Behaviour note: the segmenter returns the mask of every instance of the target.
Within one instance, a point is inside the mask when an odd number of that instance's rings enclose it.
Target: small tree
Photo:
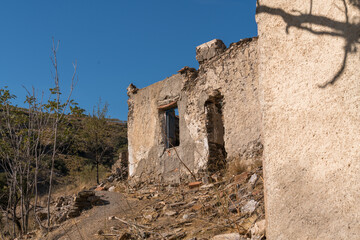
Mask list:
[[[48,101],[43,102],[43,94],[40,98],[35,95],[35,89],[31,92],[27,90],[27,94],[25,102],[28,106],[27,110],[12,106],[12,100],[16,97],[9,92],[6,88],[0,89],[0,168],[4,171],[7,182],[7,199],[8,203],[6,207],[0,206],[8,222],[12,222],[12,229],[14,239],[17,235],[16,227],[21,236],[28,231],[29,214],[32,206],[36,217],[37,204],[38,198],[38,174],[44,160],[45,155],[51,155],[50,171],[49,176],[48,209],[47,229],[49,229],[50,223],[50,202],[52,191],[52,186],[54,173],[55,157],[57,153],[58,145],[58,127],[68,107],[71,103],[70,98],[74,85],[74,81],[76,76],[76,64],[74,64],[74,73],[71,82],[71,87],[69,95],[65,101],[61,101],[60,96],[59,78],[56,54],[58,47],[53,40],[52,57],[52,61],[54,69],[54,88],[50,88],[50,95]],[[49,146],[45,142],[51,138],[51,148],[50,152],[46,152]],[[33,195],[35,198],[33,204],[31,202]],[[39,225],[43,227],[40,221],[38,221]]]
[[[96,165],[96,176],[97,184],[99,184],[99,165],[103,162],[103,158],[105,154],[109,149],[107,128],[107,120],[106,120],[108,109],[108,104],[106,103],[103,105],[100,98],[97,106],[93,108],[93,113],[89,115],[85,122],[84,132],[85,140],[85,145],[88,150],[94,154],[92,163]]]
[[[47,203],[48,218],[47,219],[47,227],[50,228],[50,204],[52,192],[52,186],[54,174],[55,158],[57,154],[58,146],[58,129],[60,121],[62,120],[70,104],[71,100],[71,95],[74,88],[76,77],[77,69],[77,65],[73,63],[74,71],[71,80],[71,84],[70,91],[67,98],[64,102],[61,101],[60,80],[58,70],[57,53],[59,45],[58,41],[56,45],[53,38],[52,53],[51,59],[54,70],[53,75],[54,84],[54,88],[50,88],[51,97],[48,102],[45,106],[46,110],[52,115],[52,124],[53,140],[51,160],[51,165],[49,181],[49,187]]]

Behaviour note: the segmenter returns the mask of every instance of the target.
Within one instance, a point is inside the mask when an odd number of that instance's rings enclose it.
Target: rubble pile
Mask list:
[[[72,196],[62,196],[57,199],[52,205],[50,210],[52,214],[51,215],[52,217],[51,222],[56,223],[62,223],[68,219],[73,218],[79,216],[83,210],[87,210],[93,207],[93,206],[101,204],[102,202],[99,196],[96,196],[94,191],[90,190],[83,190]],[[47,213],[45,209],[37,212],[38,218],[42,221],[47,219]]]
[[[128,213],[121,216],[111,216],[108,220],[117,222],[118,226],[103,230],[102,236],[116,236],[122,239],[190,239],[194,240],[217,239],[249,239],[256,240],[265,239],[265,225],[262,171],[261,166],[254,171],[246,172],[227,178],[222,178],[219,174],[215,174],[205,181],[168,185],[156,183],[139,183],[131,185],[107,181],[102,184],[101,190],[110,189],[121,192],[130,200],[136,199],[135,204]]]

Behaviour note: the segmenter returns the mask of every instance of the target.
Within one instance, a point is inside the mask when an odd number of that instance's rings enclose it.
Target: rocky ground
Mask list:
[[[140,184],[128,189],[126,195],[132,199],[138,199],[143,204],[140,204],[141,208],[136,208],[136,214],[132,218],[128,220],[129,224],[119,221],[119,229],[126,230],[125,233],[135,239],[139,238],[160,239],[226,239],[225,236],[212,237],[226,233],[234,233],[230,239],[238,239],[245,238],[260,239],[264,238],[264,211],[262,169],[258,168],[255,172],[244,172],[225,181],[213,174],[212,183],[205,184],[198,182],[176,186],[167,186],[156,184]],[[105,229],[106,233],[116,233],[110,229]],[[121,216],[116,216],[112,218],[115,222]],[[125,234],[123,232],[118,235]]]
[[[115,176],[111,176],[95,189],[82,191],[74,196],[64,196],[54,202],[53,213],[53,220],[56,226],[54,231],[41,239],[179,239],[203,240],[208,239],[250,239],[254,240],[265,239],[265,226],[262,167],[250,172],[243,172],[235,176],[223,178],[215,174],[204,182],[195,182],[171,185],[155,183],[142,183],[132,184],[122,181],[117,181]]]

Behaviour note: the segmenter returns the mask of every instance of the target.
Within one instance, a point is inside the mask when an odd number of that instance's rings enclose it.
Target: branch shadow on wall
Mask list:
[[[344,13],[345,21],[343,22],[337,21],[324,16],[313,15],[312,12],[313,0],[310,0],[310,13],[304,13],[294,10],[290,13],[286,12],[282,9],[269,7],[265,5],[261,5],[259,0],[257,0],[258,7],[257,8],[257,14],[268,14],[282,17],[283,20],[287,25],[285,30],[287,34],[292,27],[309,32],[316,35],[323,35],[345,38],[344,53],[343,60],[335,75],[327,81],[317,85],[321,88],[324,88],[335,83],[345,71],[349,54],[356,53],[358,50],[356,45],[360,43],[360,21],[357,23],[349,23],[348,4],[345,0],[341,0],[343,7],[336,6]],[[348,0],[350,5],[360,10],[360,0]],[[329,30],[320,31],[313,29],[313,26],[324,27]]]

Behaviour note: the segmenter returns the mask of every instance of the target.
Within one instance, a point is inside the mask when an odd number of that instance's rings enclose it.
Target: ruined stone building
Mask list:
[[[178,74],[143,89],[129,88],[129,148],[130,176],[154,175],[160,180],[176,180],[187,172],[176,158],[177,154],[195,173],[221,167],[223,163],[219,159],[238,162],[251,166],[262,155],[264,177],[267,238],[273,240],[292,239],[359,239],[360,233],[360,59],[360,0],[292,0],[259,0],[257,9],[258,37],[241,41],[226,49],[220,41],[212,41],[197,48],[197,58],[200,63],[199,70],[184,68]]]
[[[256,165],[255,156],[250,160],[248,159],[249,151],[254,155],[261,155],[262,147],[260,138],[261,118],[258,91],[258,61],[257,38],[243,40],[227,48],[221,40],[213,40],[196,48],[196,57],[200,64],[199,70],[186,67],[180,70],[179,73],[142,89],[138,89],[132,85],[128,88],[129,101],[128,133],[129,147],[129,171],[131,176],[150,176],[162,181],[178,181],[183,175],[189,175],[187,167],[194,173],[205,172],[211,172],[225,167],[227,161],[242,161],[245,166]],[[179,158],[185,163],[186,167],[180,162]]]

